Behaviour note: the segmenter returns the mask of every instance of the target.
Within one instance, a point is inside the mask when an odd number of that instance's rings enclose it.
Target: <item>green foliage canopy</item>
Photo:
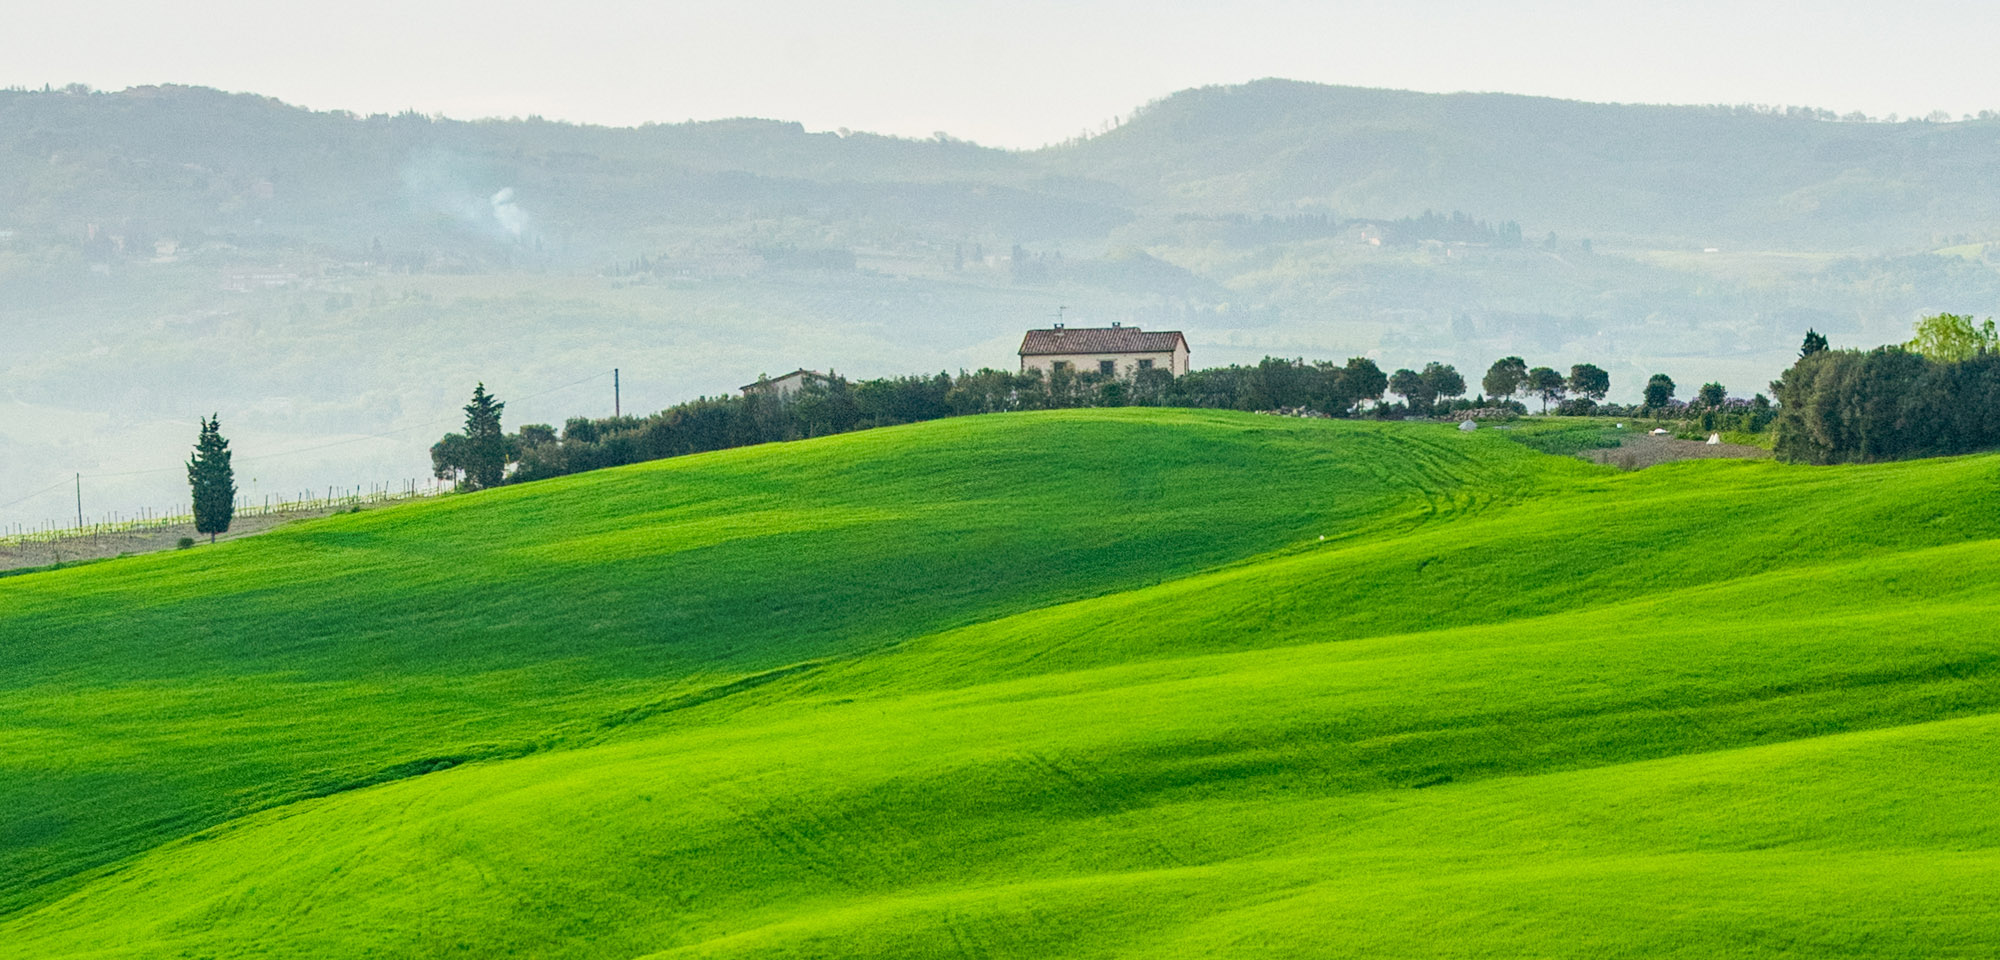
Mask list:
[[[1522,357],[1510,356],[1495,361],[1482,379],[1482,389],[1490,397],[1509,399],[1520,390],[1528,376],[1529,369]]]
[[[1408,368],[1401,368],[1390,374],[1388,382],[1388,392],[1403,397],[1406,405],[1414,413],[1425,413],[1429,411],[1436,397],[1434,389],[1419,372]]]
[[[1676,388],[1674,381],[1666,373],[1656,373],[1650,377],[1643,391],[1644,403],[1646,407],[1657,410],[1666,407],[1673,399]]]
[[[1568,387],[1567,379],[1558,371],[1547,367],[1537,367],[1530,370],[1524,385],[1529,393],[1540,398],[1545,413],[1550,402],[1562,399],[1566,394]]]
[[[1420,375],[1428,393],[1434,402],[1436,398],[1455,397],[1463,396],[1466,391],[1466,383],[1462,375],[1451,365],[1433,361],[1426,364]]]
[[[1575,395],[1588,398],[1593,401],[1601,401],[1610,391],[1610,378],[1607,372],[1592,364],[1585,363],[1572,366],[1567,382],[1568,391]]]
[[[1774,385],[1778,405],[1774,451],[1780,459],[1815,464],[1880,461],[1959,454],[2000,445],[2000,353],[1980,352],[1958,361],[1939,360],[1896,344],[1869,350],[1824,350],[1802,357]]]
[[[1912,339],[1904,344],[1905,348],[1937,361],[1962,361],[2000,349],[2000,336],[1991,317],[1976,325],[1970,316],[1944,313],[1921,319],[1915,329]]]
[[[1342,380],[1355,400],[1379,400],[1387,391],[1388,377],[1373,360],[1365,357],[1357,357],[1348,359],[1344,367]]]

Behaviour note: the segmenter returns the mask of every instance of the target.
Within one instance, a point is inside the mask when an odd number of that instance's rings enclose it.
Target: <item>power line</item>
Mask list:
[[[414,430],[428,428],[457,421],[457,416],[447,416],[436,420],[404,427],[378,434],[351,438],[295,450],[245,457],[241,459],[245,462],[267,460],[326,449],[333,447],[376,439],[386,439]],[[533,394],[515,398],[512,402],[518,403],[548,395],[612,375],[615,371],[602,371],[588,377]]]
[[[19,499],[0,504],[0,509],[11,507],[31,500],[67,485],[70,481],[60,481],[48,487],[38,490]]]
[[[388,439],[415,430],[428,428],[457,421],[456,415],[441,418],[381,433],[349,438],[299,449],[243,457],[236,462],[258,462],[298,455],[371,440]],[[615,376],[615,371],[606,370],[578,380],[514,399],[516,403],[532,400],[610,376]],[[186,467],[178,465],[172,467],[152,468],[114,473],[96,474],[75,478],[79,481],[85,479],[91,480],[112,479],[180,471]],[[0,509],[11,507],[44,495],[72,481],[59,481],[54,484],[13,501],[0,504]]]

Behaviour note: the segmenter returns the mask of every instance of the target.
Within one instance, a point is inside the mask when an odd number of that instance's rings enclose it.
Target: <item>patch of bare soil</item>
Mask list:
[[[143,530],[122,531],[97,535],[64,536],[51,541],[12,542],[0,540],[0,570],[34,567],[174,549],[183,537],[195,538],[198,549],[209,545],[208,536],[195,533],[192,522]],[[293,511],[263,515],[239,515],[232,522],[230,531],[217,537],[218,542],[259,534],[291,521],[345,512],[348,507]]]
[[[1626,470],[1636,470],[1662,463],[1681,460],[1719,458],[1754,459],[1770,458],[1773,453],[1759,447],[1727,443],[1710,445],[1705,442],[1645,434],[1634,434],[1624,438],[1619,447],[1583,451],[1579,456],[1596,463],[1610,465]]]

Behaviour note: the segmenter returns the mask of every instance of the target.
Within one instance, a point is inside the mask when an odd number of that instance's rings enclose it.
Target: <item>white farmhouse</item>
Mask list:
[[[789,399],[805,388],[808,384],[816,382],[823,383],[830,382],[830,378],[827,374],[805,369],[799,369],[775,378],[760,376],[757,382],[745,385],[739,388],[745,397],[757,394],[776,396],[780,399]]]
[[[1186,340],[1179,331],[1148,332],[1114,323],[1111,327],[1068,329],[1063,325],[1027,331],[1020,348],[1021,372],[1040,370],[1046,377],[1061,367],[1076,373],[1099,373],[1119,377],[1131,377],[1141,370],[1164,369],[1177,378],[1189,370],[1189,350]]]

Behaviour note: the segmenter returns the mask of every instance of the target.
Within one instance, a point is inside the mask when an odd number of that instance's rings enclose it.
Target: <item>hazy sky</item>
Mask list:
[[[410,108],[459,117],[525,115],[614,124],[750,115],[800,120],[813,129],[849,128],[921,136],[940,130],[996,146],[1031,146],[1065,138],[1180,88],[1274,76],[1333,83],[1438,91],[1487,90],[1630,102],[1802,104],[1881,115],[2000,108],[2000,3],[1858,0],[1817,3],[1519,0],[1504,2],[1189,2],[1185,0],[984,3],[802,0],[520,2],[516,0],[71,0],[65,3],[10,3],[0,41],[0,85],[84,82],[103,89],[172,81],[263,93],[316,108],[380,112]]]

